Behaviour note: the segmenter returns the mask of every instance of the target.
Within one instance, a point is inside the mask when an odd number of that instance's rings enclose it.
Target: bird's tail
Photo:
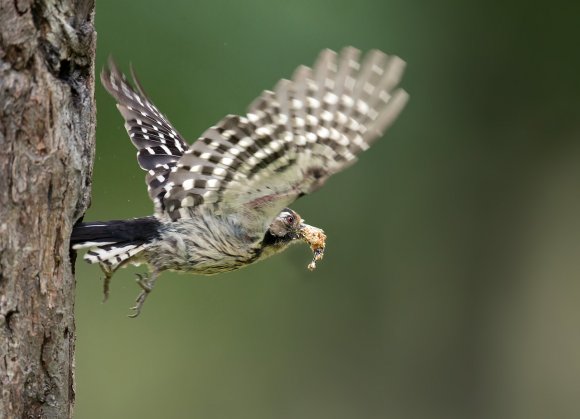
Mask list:
[[[105,270],[114,270],[124,262],[146,249],[159,235],[160,221],[154,217],[146,217],[127,220],[117,220],[102,222],[96,222],[80,223],[74,226],[71,238],[71,249],[89,249],[83,259],[90,263],[99,263]]]

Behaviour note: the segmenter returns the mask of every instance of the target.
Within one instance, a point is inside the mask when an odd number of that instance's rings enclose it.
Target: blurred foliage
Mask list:
[[[77,262],[77,418],[329,419],[376,418],[580,418],[580,216],[580,106],[579,3],[559,1],[533,6],[530,2],[361,0],[309,1],[145,1],[97,2],[98,72],[111,53],[126,71],[131,61],[150,96],[189,141],[227,113],[242,113],[251,100],[282,77],[289,77],[297,64],[312,64],[319,50],[353,45],[364,50],[376,48],[402,56],[409,64],[403,84],[412,100],[389,132],[354,167],[332,179],[324,189],[292,205],[310,223],[324,228],[329,238],[327,255],[314,273],[305,270],[311,254],[306,246],[297,246],[279,256],[241,271],[210,278],[164,273],[139,319],[125,317],[138,289],[134,282],[135,267],[120,271],[113,280],[111,300],[101,305],[101,273],[97,267]],[[84,220],[128,218],[150,214],[152,209],[134,153],[112,99],[97,85],[98,123],[92,206]]]

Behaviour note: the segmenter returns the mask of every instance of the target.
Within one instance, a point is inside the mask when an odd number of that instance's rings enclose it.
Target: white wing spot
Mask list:
[[[256,165],[258,162],[258,160],[253,156],[246,160],[246,164],[251,167]]]
[[[303,105],[303,102],[297,99],[292,99],[291,103],[293,108],[296,109],[302,109]]]
[[[325,111],[322,112],[321,117],[323,120],[329,122],[333,120],[333,114],[330,112],[325,110]]]
[[[337,112],[336,115],[336,119],[338,124],[341,125],[346,125],[348,118],[343,112]]]
[[[303,127],[305,126],[305,122],[303,118],[297,117],[295,117],[294,120],[295,125],[298,127]]]
[[[317,99],[310,97],[308,97],[307,100],[308,106],[314,109],[316,109],[320,107],[320,103]]]
[[[359,100],[357,104],[357,111],[364,115],[365,114],[367,113],[369,108],[367,103],[364,102]]]
[[[226,170],[222,168],[218,167],[217,167],[213,170],[213,174],[217,176],[222,176],[226,174]]]
[[[334,128],[330,128],[330,138],[335,141],[338,142],[339,142],[340,138],[340,134],[338,130]]]
[[[330,134],[328,129],[324,127],[320,127],[317,132],[319,137],[323,138],[327,138],[329,135]]]
[[[246,148],[253,144],[254,142],[251,138],[247,137],[245,137],[239,141],[238,145],[244,148]]]
[[[349,128],[354,131],[358,131],[362,128],[360,124],[355,120],[354,119],[350,119],[350,121]]]
[[[353,98],[347,95],[343,95],[342,97],[342,101],[345,107],[350,108],[354,105],[354,101]]]
[[[267,136],[271,135],[272,129],[271,131],[271,127],[267,126],[268,127],[260,127],[257,129],[256,130],[256,134],[258,134],[260,136]]]
[[[325,95],[324,100],[325,102],[331,105],[335,105],[338,101],[338,99],[337,95],[331,92],[329,92]]]
[[[194,200],[192,196],[187,196],[181,200],[181,206],[184,207],[189,207],[194,205]]]
[[[207,181],[206,186],[206,187],[210,188],[214,188],[218,186],[219,185],[219,181],[215,179],[211,179]]]
[[[390,101],[391,96],[390,94],[383,90],[384,91],[381,91],[379,95],[379,99],[386,103]]]
[[[352,141],[352,142],[363,150],[367,150],[369,147],[364,141],[360,135],[357,135]]]
[[[276,140],[277,141],[273,141],[270,143],[270,147],[273,151],[277,151],[281,148],[282,144],[280,141]]]
[[[336,131],[338,134],[337,142],[341,145],[346,147],[347,146],[349,145],[349,139],[343,134],[337,131]]]

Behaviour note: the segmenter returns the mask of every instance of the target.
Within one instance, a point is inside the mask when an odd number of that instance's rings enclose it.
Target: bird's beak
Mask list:
[[[292,230],[290,235],[293,241],[294,240],[298,240],[303,239],[302,224],[301,225],[296,228],[297,229]]]
[[[317,228],[301,222],[296,228],[294,231],[294,239],[303,239],[304,237],[305,232],[310,230],[311,229],[317,229]]]

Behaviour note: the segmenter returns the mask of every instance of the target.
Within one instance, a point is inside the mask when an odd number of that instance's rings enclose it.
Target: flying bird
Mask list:
[[[204,133],[190,146],[149,98],[132,71],[133,84],[129,83],[111,58],[100,76],[103,85],[116,101],[130,139],[138,150],[137,157],[140,167],[145,170],[148,193],[154,203],[154,215],[135,219],[77,223],[73,230],[70,242],[73,249],[88,248],[84,258],[87,262],[100,265],[105,274],[104,289],[106,299],[111,278],[117,269],[129,264],[149,266],[149,274],[137,275],[141,290],[131,317],[137,316],[161,272],[166,270],[209,275],[235,270],[280,252],[293,243],[303,240],[310,244],[315,254],[310,267],[323,256],[325,236],[321,229],[305,224],[301,216],[287,207],[298,198],[316,191],[329,177],[354,163],[358,154],[367,149],[381,136],[405,106],[409,95],[398,87],[405,65],[403,60],[376,50],[369,51],[362,60],[360,50],[347,46],[338,54],[330,50],[322,51],[312,68],[299,66],[290,80],[280,80],[272,91],[266,90],[250,104],[246,115],[227,115]]]

